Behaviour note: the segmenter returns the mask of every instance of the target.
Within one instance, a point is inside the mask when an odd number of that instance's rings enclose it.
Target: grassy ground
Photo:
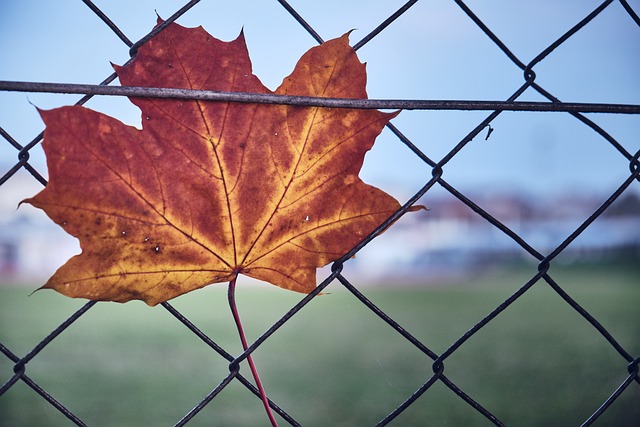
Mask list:
[[[142,303],[98,303],[27,365],[27,375],[91,426],[173,425],[228,374],[227,362],[212,352],[162,307],[149,308]],[[544,283],[539,283],[445,361],[445,374],[459,387],[509,426],[557,426],[580,425],[625,379],[627,362],[585,321]],[[363,426],[375,424],[431,377],[431,361],[336,284],[327,289],[331,293],[316,299],[262,345],[254,356],[269,396],[305,426]],[[432,350],[439,354],[531,277],[536,269],[532,266],[497,271],[442,287],[366,289],[365,294]],[[554,268],[549,272],[573,298],[594,315],[635,358],[640,354],[640,269],[632,264],[620,266],[589,266]],[[46,290],[28,297],[29,289],[0,287],[0,342],[21,357],[84,302],[70,300]],[[479,426],[492,425],[439,381],[391,425],[414,426]],[[218,285],[179,298],[171,303],[218,343],[234,355],[241,351],[226,301],[225,285]],[[190,426],[250,426],[267,424],[260,401],[235,381],[190,422]],[[250,340],[257,337],[302,297],[270,286],[242,288],[239,283],[238,302]],[[64,417],[20,381],[0,398],[0,426],[69,426]],[[640,386],[634,382],[596,425],[633,426],[640,417]],[[0,380],[3,384],[12,374],[12,364],[0,355]],[[245,365],[241,372],[250,377]]]

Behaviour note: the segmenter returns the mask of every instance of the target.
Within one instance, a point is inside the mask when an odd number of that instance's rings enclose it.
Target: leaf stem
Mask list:
[[[247,350],[248,346],[235,300],[235,290],[237,277],[235,277],[229,282],[228,297],[229,305],[236,324],[241,341],[244,352]],[[278,427],[277,422],[271,410],[267,396],[261,381],[259,377],[257,369],[253,361],[251,354],[247,354],[247,359],[253,376],[268,417],[273,427]]]

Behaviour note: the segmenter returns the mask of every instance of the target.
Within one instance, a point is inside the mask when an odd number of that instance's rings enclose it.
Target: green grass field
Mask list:
[[[228,363],[208,348],[162,307],[150,308],[141,303],[98,303],[27,365],[27,375],[87,423],[94,426],[173,425],[228,374]],[[546,283],[540,282],[445,361],[445,375],[508,426],[579,426],[626,378],[626,362],[595,330],[555,294]],[[327,288],[328,294],[315,299],[253,354],[269,397],[305,426],[365,426],[377,423],[432,376],[431,360],[402,338],[336,283]],[[435,352],[440,353],[535,274],[535,265],[488,272],[447,286],[365,288],[364,294]],[[634,357],[640,355],[640,269],[634,264],[553,268],[550,273],[572,297],[597,318]],[[28,297],[31,289],[0,286],[0,342],[21,357],[84,303],[45,290]],[[178,298],[171,303],[226,350],[236,355],[242,351],[226,301],[226,286],[218,285]],[[397,426],[483,426],[491,424],[439,381],[394,421]],[[194,426],[245,426],[268,425],[261,402],[235,381],[187,425]],[[238,302],[249,340],[256,338],[300,299],[301,295],[266,286],[243,288],[239,281]],[[0,426],[55,426],[72,425],[21,381],[0,397]],[[595,426],[636,426],[640,417],[640,386],[634,382]],[[13,365],[2,356],[0,378],[3,383],[11,377]],[[250,378],[247,365],[240,371]]]

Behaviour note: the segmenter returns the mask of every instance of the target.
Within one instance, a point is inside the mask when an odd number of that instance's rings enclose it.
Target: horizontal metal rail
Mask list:
[[[492,101],[450,100],[370,99],[330,98],[273,94],[265,94],[172,88],[115,86],[84,84],[7,81],[0,81],[0,91],[7,91],[119,96],[212,101],[322,107],[331,108],[417,110],[462,110],[556,112],[587,113],[640,114],[640,105],[630,104],[585,103],[563,102]]]

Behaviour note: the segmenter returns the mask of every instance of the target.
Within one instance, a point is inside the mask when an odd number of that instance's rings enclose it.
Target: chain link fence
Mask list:
[[[377,233],[368,237],[331,266],[331,270],[314,291],[293,306],[250,345],[247,351],[237,355],[225,349],[170,303],[163,303],[162,307],[229,365],[229,374],[217,374],[220,382],[174,425],[186,425],[232,384],[241,384],[260,401],[259,391],[240,369],[241,363],[262,346],[284,325],[295,321],[301,310],[322,293],[330,291],[331,287],[344,287],[365,307],[421,353],[424,364],[431,367],[432,372],[424,382],[375,425],[383,426],[401,420],[400,415],[414,405],[421,405],[422,397],[438,386],[444,386],[466,403],[466,409],[481,414],[487,425],[505,425],[500,416],[482,403],[482,397],[469,394],[445,372],[446,363],[473,338],[533,288],[545,282],[554,292],[556,297],[577,313],[590,327],[595,339],[604,339],[619,356],[620,369],[626,373],[616,388],[607,391],[608,397],[582,422],[584,426],[594,424],[622,395],[636,392],[640,382],[640,355],[632,353],[590,312],[577,302],[550,270],[560,256],[620,198],[631,193],[640,180],[640,151],[630,151],[607,131],[592,120],[591,112],[606,113],[640,114],[640,105],[563,103],[540,83],[536,71],[545,58],[561,48],[592,23],[598,15],[614,8],[620,11],[640,29],[640,18],[628,2],[610,0],[598,4],[562,35],[528,62],[521,60],[474,12],[474,7],[462,1],[453,1],[459,8],[524,76],[524,82],[504,101],[434,101],[424,100],[380,103],[372,106],[379,108],[400,108],[426,110],[485,111],[486,115],[438,161],[430,156],[393,124],[388,124],[388,129],[431,173],[419,190],[405,200],[402,209],[381,226],[380,231],[404,215],[406,210],[436,189],[448,193],[518,246],[529,260],[538,264],[537,272],[526,280],[512,295],[505,299],[441,352],[433,350],[425,339],[420,339],[371,301],[355,279],[350,279],[343,268],[353,256],[373,240]],[[594,133],[625,162],[627,170],[617,188],[556,246],[549,250],[541,250],[536,243],[483,208],[473,194],[466,194],[444,178],[450,162],[466,150],[474,138],[489,139],[493,130],[492,124],[500,115],[513,110],[533,112],[554,110],[558,114],[570,115],[589,131]],[[22,381],[75,425],[87,425],[81,418],[29,374],[29,363],[38,357],[66,329],[76,322],[80,322],[100,303],[88,302],[53,330],[24,356],[0,342],[0,351],[13,368],[13,374],[3,376],[0,399]],[[5,142],[16,149],[18,161],[0,177],[0,186],[5,184],[21,170],[25,170],[43,186],[47,183],[43,173],[30,163],[30,153],[42,141],[42,133],[27,144],[22,144],[0,127],[0,134]],[[30,85],[13,82],[2,82],[4,90],[74,92],[87,94],[77,104],[82,105],[98,93],[116,94],[118,87],[109,86],[117,77],[113,73],[99,84],[108,89],[101,91],[93,86],[55,85]],[[108,15],[89,0],[82,1],[116,34],[133,57],[139,47],[166,27],[162,24],[136,42],[132,42]],[[354,44],[355,50],[374,42],[399,18],[411,13],[418,0],[412,0],[403,5],[366,36]],[[282,7],[320,44],[324,39],[295,8],[284,0],[278,0],[272,7]],[[270,400],[270,405],[285,423],[296,426],[302,424],[286,406]],[[186,14],[194,13],[192,7],[199,2],[195,0],[187,3],[165,20],[166,25]],[[534,90],[545,102],[518,102],[526,90]]]

